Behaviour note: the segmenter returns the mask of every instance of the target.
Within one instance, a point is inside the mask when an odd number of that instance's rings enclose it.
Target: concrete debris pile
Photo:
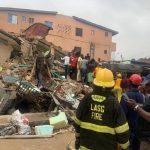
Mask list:
[[[71,80],[67,80],[63,79],[64,69],[60,58],[66,54],[61,49],[53,44],[48,42],[44,39],[50,29],[46,26],[42,24],[36,24],[26,29],[23,35],[14,35],[1,30],[0,31],[0,50],[4,53],[0,58],[0,115],[6,115],[5,117],[11,118],[17,109],[20,116],[26,120],[21,113],[25,113],[29,114],[29,119],[32,112],[34,117],[30,119],[28,123],[29,127],[34,128],[34,132],[27,132],[30,134],[43,135],[47,135],[46,132],[50,135],[56,130],[67,126],[71,122],[71,118],[78,106],[80,101],[86,93],[93,91],[91,88],[75,81]],[[0,116],[0,136],[19,134],[17,126],[3,117],[5,116]],[[39,112],[45,116],[37,118]],[[42,118],[46,118],[44,122]],[[23,135],[27,134],[27,133],[23,133]],[[22,127],[19,125],[20,129]]]

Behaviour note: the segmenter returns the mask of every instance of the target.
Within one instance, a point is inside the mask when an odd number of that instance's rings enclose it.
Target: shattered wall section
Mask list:
[[[30,51],[32,48],[32,46],[29,41],[26,40],[22,38],[18,38],[21,40],[21,50],[23,54],[24,58],[28,58],[29,56]]]
[[[12,49],[13,49],[11,45],[6,45],[0,41],[0,64],[4,64],[6,61],[7,60],[11,57],[10,56]]]

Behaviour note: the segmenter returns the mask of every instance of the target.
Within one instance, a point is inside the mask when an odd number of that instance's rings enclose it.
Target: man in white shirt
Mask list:
[[[70,63],[70,58],[67,53],[66,55],[63,59],[62,57],[61,60],[64,60],[65,74],[65,79],[67,79],[68,71],[68,67]]]

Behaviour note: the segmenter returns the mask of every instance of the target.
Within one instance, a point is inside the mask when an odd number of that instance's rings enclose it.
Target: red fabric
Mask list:
[[[97,69],[95,68],[93,72],[94,76],[95,78],[96,76]]]
[[[77,59],[74,55],[71,59],[71,67],[77,67]]]

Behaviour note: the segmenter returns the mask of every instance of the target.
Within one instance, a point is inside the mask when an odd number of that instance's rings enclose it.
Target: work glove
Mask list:
[[[75,145],[75,149],[78,150],[79,150],[80,146],[80,138],[78,138],[80,137],[76,138]]]

